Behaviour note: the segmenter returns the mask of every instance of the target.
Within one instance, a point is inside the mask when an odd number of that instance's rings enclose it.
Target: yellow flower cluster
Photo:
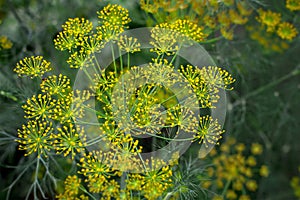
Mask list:
[[[259,15],[256,17],[259,22],[264,26],[266,26],[266,31],[269,32],[276,32],[277,35],[282,39],[286,40],[290,40],[290,41],[294,38],[295,38],[298,33],[297,29],[294,26],[294,25],[288,22],[281,22],[281,14],[279,13],[273,12],[269,10],[265,11],[261,9],[259,9],[258,12]]]
[[[252,12],[252,10],[246,1],[231,1],[233,0],[219,1],[214,0],[208,1],[198,1],[194,0],[186,1],[183,0],[179,1],[166,0],[168,1],[144,0],[140,0],[140,5],[143,10],[153,16],[155,22],[151,21],[151,17],[147,19],[150,26],[157,22],[158,24],[168,22],[172,23],[175,22],[178,31],[182,31],[186,36],[190,36],[196,41],[205,41],[206,37],[219,30],[223,37],[229,40],[233,40],[233,26],[238,25],[243,25],[247,23],[248,19]]]
[[[98,32],[97,31],[98,35],[101,35],[102,39],[109,41],[109,40],[116,39],[117,36],[124,31],[125,28],[128,28],[127,24],[132,21],[130,20],[128,10],[119,5],[114,5],[108,4],[108,5],[104,7],[101,11],[97,12],[99,20],[99,26],[96,28]]]
[[[191,66],[190,64],[186,66],[181,66],[179,72],[185,77],[186,77],[192,87],[197,95],[198,99],[201,103],[201,107],[206,108],[214,108],[213,104],[217,102],[219,98],[218,93],[220,89],[231,90],[234,88],[230,85],[235,82],[235,79],[230,75],[228,71],[215,66],[211,66],[200,68]]]
[[[78,176],[68,176],[65,182],[65,191],[57,196],[58,199],[87,199],[82,193],[87,193],[92,197],[92,193],[98,193],[96,198],[105,199],[128,199],[132,198],[157,199],[166,193],[172,186],[172,168],[176,161],[171,160],[168,164],[163,160],[154,158],[146,159],[142,158],[141,154],[148,151],[151,147],[146,140],[134,137],[146,135],[153,137],[165,144],[173,140],[178,141],[198,141],[206,146],[210,144],[217,144],[224,132],[218,122],[209,116],[199,116],[198,111],[202,108],[212,108],[219,98],[217,93],[221,90],[232,90],[231,84],[235,81],[227,71],[220,68],[211,66],[200,68],[191,65],[183,66],[178,70],[173,63],[179,50],[184,46],[184,42],[192,40],[199,42],[204,40],[203,28],[190,19],[177,19],[169,23],[163,23],[150,30],[152,48],[146,52],[156,56],[143,67],[132,66],[130,54],[141,51],[141,45],[137,38],[121,35],[130,21],[127,10],[121,6],[109,4],[98,12],[99,24],[94,30],[93,25],[89,20],[76,18],[68,20],[62,27],[63,29],[54,40],[56,49],[70,51],[70,56],[67,62],[71,68],[78,68],[87,77],[89,85],[86,90],[72,90],[69,78],[61,74],[45,77],[44,73],[48,71],[50,63],[39,57],[26,58],[18,63],[15,71],[22,75],[36,76],[40,78],[40,93],[32,96],[23,107],[26,117],[36,121],[31,121],[19,131],[19,139],[20,149],[27,150],[26,155],[37,152],[38,156],[46,156],[53,152],[72,159],[73,164],[78,166],[77,172],[82,178],[83,184]],[[114,60],[105,70],[102,62],[98,62],[97,55],[105,47],[111,47],[111,56]],[[181,129],[192,134],[189,138],[176,137]],[[84,119],[94,114],[98,119],[97,123]],[[91,147],[101,148],[101,150],[86,152]],[[225,5],[231,5],[235,3],[228,0]],[[91,136],[96,132],[96,138]],[[187,9],[184,5],[180,9]],[[237,13],[231,13],[234,17]]]
[[[293,26],[293,24],[287,22],[283,22],[278,25],[278,28],[277,33],[280,38],[287,40],[293,40],[291,39],[295,38],[298,33],[297,29]]]
[[[169,55],[167,56],[173,55],[178,51],[179,47],[176,40],[177,33],[169,28],[169,24],[160,24],[152,29],[151,32],[151,36],[154,40],[155,41],[150,41],[150,44],[154,47],[149,51],[155,52],[159,55],[164,55],[162,54]]]
[[[59,33],[55,39],[54,38],[54,43],[56,48],[62,51],[67,50],[70,52],[82,43],[80,39],[84,36],[89,34],[92,30],[93,26],[91,22],[83,18],[82,19],[76,18],[72,19],[69,19],[63,26],[62,24],[63,31]]]
[[[56,198],[60,200],[74,200],[72,199],[81,200],[87,200],[89,199],[88,196],[86,196],[82,194],[78,197],[80,198],[77,197],[80,193],[81,179],[79,178],[75,175],[71,176],[68,176],[64,182],[64,187],[65,185],[64,191],[65,189],[64,193],[57,195]]]
[[[222,144],[220,154],[217,154],[216,150],[211,151],[213,166],[207,168],[208,179],[212,179],[202,183],[203,187],[208,188],[216,188],[221,191],[223,191],[222,196],[216,196],[212,199],[250,199],[246,192],[247,191],[253,192],[257,190],[258,187],[257,182],[254,178],[256,175],[257,168],[259,167],[256,157],[261,154],[263,150],[261,145],[257,143],[253,143],[250,150],[253,155],[245,156],[246,146],[242,143],[237,143],[235,139],[229,137],[226,142]],[[265,177],[269,175],[268,169],[265,165],[261,165],[259,169],[260,176]]]
[[[267,26],[267,30],[268,32],[272,32],[274,31],[276,26],[280,23],[281,19],[281,14],[279,13],[273,12],[269,10],[265,11],[261,9],[259,9],[258,12],[259,15],[256,18],[260,23]]]
[[[41,78],[44,74],[45,73],[52,70],[51,65],[50,67],[50,62],[44,60],[42,56],[35,56],[37,57],[32,56],[31,57],[27,57],[18,62],[14,70],[19,76],[28,76],[31,78],[37,77]]]
[[[85,137],[83,128],[78,127],[77,129],[72,123],[67,124],[69,125],[65,125],[61,127],[57,128],[58,132],[57,134],[53,134],[52,136],[54,139],[53,143],[54,147],[58,154],[62,153],[65,157],[71,154],[71,158],[74,159],[78,152],[79,153],[83,152],[86,145],[85,140],[86,142],[86,135]]]
[[[50,114],[52,109],[56,106],[56,101],[57,100],[53,99],[47,95],[38,94],[37,96],[35,95],[32,96],[31,99],[28,99],[26,104],[22,106],[26,115],[25,117],[31,119],[29,118],[40,119],[40,118],[45,119],[50,118]]]
[[[40,86],[41,90],[43,93],[47,93],[50,95],[56,95],[60,97],[63,97],[70,93],[71,88],[70,84],[70,80],[68,77],[61,74],[57,75],[59,76],[53,75],[49,76],[43,80]]]
[[[107,27],[110,29],[115,29],[116,27],[120,27],[122,28],[126,26],[131,20],[129,17],[129,13],[128,10],[119,5],[114,4],[114,5],[108,4],[110,5],[105,6],[102,10],[98,12],[98,18],[101,20],[99,24]]]
[[[51,136],[54,130],[51,122],[48,122],[43,120],[41,121],[29,121],[26,125],[22,125],[22,130],[18,129],[18,139],[15,140],[19,143],[19,150],[26,150],[25,156],[27,156],[33,153],[37,153],[37,156],[40,157],[43,155],[47,156],[47,154],[52,148],[52,140]]]
[[[13,44],[7,37],[2,35],[1,37],[0,35],[0,50],[3,49],[11,49],[13,45]]]
[[[199,121],[198,133],[195,137],[195,140],[199,140],[199,143],[203,143],[204,145],[208,146],[208,144],[219,144],[219,142],[218,142],[222,137],[221,135],[226,131],[222,130],[221,125],[219,125],[218,121],[213,119],[211,116],[204,116],[199,118],[200,123]]]
[[[282,52],[287,49],[288,49],[289,45],[287,42],[277,37],[274,37],[272,33],[268,32],[266,32],[264,28],[262,26],[258,27],[251,26],[247,27],[247,31],[248,30],[250,34],[250,38],[256,41],[263,47],[266,52]]]
[[[191,39],[197,42],[199,42],[203,41],[204,37],[203,31],[202,28],[198,27],[198,25],[194,23],[189,20],[183,20],[179,19],[170,24],[170,29],[174,30],[179,33],[180,33],[179,37],[184,37],[182,38],[178,38],[177,41],[181,41],[180,42],[185,40],[185,38]]]
[[[286,0],[286,8],[287,8],[292,11],[296,11],[300,10],[300,2],[297,0]]]
[[[119,46],[121,51],[124,51],[128,53],[134,53],[140,51],[140,47],[141,45],[137,40],[136,38],[129,37],[126,35],[122,36],[120,36],[120,38],[118,42],[118,46]]]
[[[100,151],[94,151],[87,154],[81,159],[79,165],[82,169],[77,173],[83,174],[85,178],[85,182],[88,182],[88,188],[90,192],[97,193],[101,193],[101,199],[108,199],[115,198],[119,199],[122,195],[126,200],[126,197],[137,197],[136,194],[138,193],[140,197],[143,196],[147,199],[152,200],[156,199],[162,195],[162,193],[172,186],[171,180],[172,172],[171,167],[167,165],[161,160],[152,159],[151,162],[148,159],[144,164],[147,166],[142,173],[138,174],[134,173],[126,173],[126,183],[125,187],[121,191],[119,182],[112,178],[117,178],[125,174],[112,168],[118,159],[114,158],[114,153],[110,152],[105,153]],[[130,162],[126,162],[127,165],[130,165]]]

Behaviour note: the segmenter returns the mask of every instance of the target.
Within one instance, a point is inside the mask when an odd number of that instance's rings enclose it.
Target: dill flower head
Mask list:
[[[61,74],[60,73],[57,77],[56,75],[49,76],[45,79],[42,82],[40,86],[42,92],[46,93],[50,95],[56,95],[61,98],[62,97],[66,96],[70,91],[71,89],[70,83],[70,79],[68,77]]]
[[[58,194],[56,197],[57,199],[62,200],[71,199],[75,199],[88,200],[88,197],[82,194],[78,197],[80,198],[76,197],[80,194],[81,180],[77,175],[72,175],[74,176],[68,175],[64,182],[64,193]]]
[[[88,180],[100,177],[100,176],[104,176],[105,178],[109,178],[114,174],[110,166],[113,159],[113,154],[109,152],[106,153],[101,151],[92,151],[87,154],[83,154],[85,155],[80,159],[80,163],[78,164],[81,168],[81,170],[77,172],[80,174],[83,174],[87,179]]]
[[[279,13],[273,12],[270,10],[265,11],[261,9],[259,9],[258,12],[259,15],[256,18],[260,23],[267,26],[267,30],[268,32],[272,32],[274,31],[276,26],[280,23],[281,19],[281,14]]]
[[[90,192],[96,193],[100,193],[103,189],[103,185],[108,181],[106,177],[102,175],[95,178],[89,178],[85,181],[88,182],[88,187]]]
[[[126,188],[127,190],[142,191],[142,186],[144,185],[145,181],[145,177],[139,174],[129,174],[128,177],[128,179],[126,179]]]
[[[139,171],[140,169],[140,159],[136,158],[138,157],[136,156],[142,152],[142,146],[138,146],[138,140],[134,140],[130,135],[131,134],[127,134],[114,142],[113,145],[112,149],[115,155],[115,159],[112,161],[113,167],[113,168],[122,172],[127,171]]]
[[[81,183],[81,179],[77,176],[75,175],[71,176],[69,175],[66,179],[64,183],[65,185],[65,194],[68,194],[70,196],[76,196],[78,194],[80,185]]]
[[[203,78],[207,84],[211,85],[211,86],[219,88],[228,90],[232,90],[234,88],[230,85],[235,82],[235,80],[228,71],[225,70],[215,66],[207,66],[209,67],[205,67],[201,68],[200,73]]]
[[[90,66],[92,61],[90,56],[91,52],[88,51],[83,48],[82,47],[79,51],[75,51],[75,52],[71,54],[67,61],[68,65],[69,63],[70,68],[76,68],[83,69]]]
[[[120,38],[118,42],[118,45],[121,51],[124,51],[128,53],[134,53],[140,51],[140,47],[141,45],[137,40],[136,38],[129,37],[126,35],[122,36],[120,36]]]
[[[180,39],[182,40],[191,39],[197,42],[199,42],[203,41],[204,38],[203,29],[196,24],[190,21],[191,20],[185,20],[179,19],[170,25],[170,28],[180,33],[181,35]]]
[[[80,18],[70,18],[65,22],[66,23],[62,25],[63,31],[67,31],[68,33],[73,35],[76,36],[81,35],[85,35],[89,34],[92,31],[93,27],[93,23],[88,20],[84,18],[78,19]]]
[[[105,182],[102,189],[102,198],[100,199],[107,200],[105,199],[117,198],[115,199],[119,198],[120,194],[120,186],[118,182],[114,180],[110,180],[106,182]]]
[[[68,156],[70,153],[73,160],[77,153],[79,153],[83,152],[85,144],[86,139],[83,128],[77,127],[76,127],[71,123],[67,124],[57,128],[58,132],[57,134],[53,134],[52,136],[54,139],[54,148],[58,154],[63,153],[64,156]]]
[[[155,27],[151,29],[151,38],[155,39],[154,40],[149,42],[153,47],[153,48],[149,50],[156,53],[159,55],[165,54],[169,56],[175,54],[175,52],[179,50],[179,46],[178,46],[176,38],[177,38],[177,32],[176,32],[173,30],[171,30],[168,24],[162,24],[160,25]]]
[[[283,22],[278,25],[277,34],[280,38],[287,40],[292,40],[298,33],[297,29],[295,28],[293,24],[287,22]]]
[[[265,176],[268,174],[268,170],[265,165],[259,166],[256,160],[256,156],[259,155],[252,152],[253,146],[258,147],[257,143],[252,144],[251,153],[253,154],[248,156],[244,155],[246,151],[247,153],[246,145],[242,143],[236,143],[236,140],[232,138],[228,138],[225,143],[223,143],[220,149],[222,153],[217,154],[211,150],[213,166],[207,168],[207,175],[210,180],[203,183],[203,187],[210,188],[218,188],[218,190],[223,191],[224,187],[227,187],[227,191],[225,194],[226,198],[231,199],[248,199],[248,192],[253,192],[257,190],[258,186],[256,181],[254,178],[258,172],[261,176]],[[262,169],[265,173],[261,173]],[[263,148],[260,145],[259,148]]]
[[[43,154],[46,158],[48,153],[52,148],[52,143],[53,143],[51,135],[53,131],[52,123],[43,120],[41,121],[29,121],[26,125],[22,125],[22,130],[18,129],[18,139],[15,140],[19,143],[19,149],[22,150],[26,150],[25,156],[27,156],[33,153],[37,153],[37,157],[41,157]]]
[[[88,34],[92,31],[93,27],[92,22],[83,18],[79,19],[80,18],[75,18],[73,19],[71,18],[66,21],[64,25],[62,25],[63,31],[60,32],[54,40],[54,42],[55,48],[61,51],[68,50],[69,52],[73,49],[78,48],[76,47],[80,45],[80,41],[79,38],[80,38]]]
[[[26,104],[22,106],[23,109],[26,114],[25,118],[32,118],[36,119],[43,118],[51,118],[51,113],[54,108],[55,108],[56,104],[56,100],[51,98],[49,95],[45,95],[39,94],[37,96],[35,95],[32,96],[32,98],[27,100]]]
[[[193,140],[199,140],[199,143],[201,143],[205,145],[207,148],[208,144],[219,144],[218,141],[222,138],[222,134],[226,131],[222,130],[222,129],[217,120],[213,120],[212,117],[207,115],[208,116],[199,117],[199,125],[197,131],[198,131],[194,137],[195,139]]]
[[[232,22],[232,23],[242,25],[246,23],[247,23],[248,20],[249,19],[240,15],[234,10],[230,9],[232,10],[229,10],[229,15]]]
[[[287,8],[292,11],[296,11],[300,10],[300,1],[298,0],[286,0],[286,8]]]
[[[262,154],[263,150],[263,148],[261,144],[257,143],[252,143],[251,146],[251,150],[252,154],[257,155],[258,155]]]
[[[198,67],[194,67],[190,65],[186,65],[188,66],[181,66],[179,70],[179,71],[188,81],[190,85],[193,89],[193,91],[196,95],[200,103],[200,107],[203,108],[214,108],[213,104],[216,103],[219,98],[220,97],[216,94],[220,91],[218,89],[214,87],[210,87],[206,81],[201,75],[201,71]]]
[[[99,24],[108,27],[108,28],[121,27],[127,28],[126,24],[127,25],[131,20],[129,17],[129,13],[128,10],[119,5],[113,4],[115,5],[109,4],[102,9],[102,10],[97,13],[98,15],[99,20],[100,18]]]
[[[44,74],[45,73],[52,70],[51,65],[50,67],[50,62],[44,60],[42,56],[35,56],[37,57],[32,56],[30,57],[26,57],[20,61],[19,61],[14,69],[15,72],[20,76],[28,76],[31,78],[37,77],[42,78],[42,77]]]
[[[84,103],[90,98],[90,93],[85,90],[83,91],[77,91],[77,90],[71,92],[63,98],[58,99],[56,102],[55,106],[49,111],[51,119],[55,120],[60,121],[61,124],[68,123],[72,123],[75,118],[82,118],[85,114],[85,108],[89,105]]]
[[[142,191],[144,195],[147,199],[156,199],[161,196],[162,193],[172,186],[172,178],[171,180],[172,175],[172,171],[171,167],[167,165],[165,166],[163,165],[165,165],[164,161],[157,159],[151,159],[151,161],[147,160],[146,162],[148,167],[147,166],[147,170],[143,173],[144,179],[144,183],[145,183],[142,188]]]

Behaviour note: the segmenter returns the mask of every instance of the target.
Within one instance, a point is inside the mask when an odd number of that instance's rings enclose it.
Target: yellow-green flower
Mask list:
[[[278,25],[277,33],[280,38],[288,40],[292,40],[298,33],[297,29],[294,26],[294,25],[288,22],[283,22]]]
[[[195,140],[199,140],[199,143],[203,143],[206,146],[208,146],[208,144],[219,144],[218,142],[222,137],[221,135],[226,131],[222,130],[221,126],[216,119],[214,120],[213,121],[212,117],[207,115],[199,118],[199,122],[198,131],[194,137],[195,137]]]
[[[65,189],[64,193],[59,194],[55,197],[58,199],[61,200],[74,200],[72,199],[81,200],[88,200],[88,197],[84,195],[80,195],[78,199],[77,195],[78,196],[80,192],[81,180],[77,175],[72,175],[74,176],[68,175],[64,182],[64,189]]]
[[[263,151],[262,145],[261,145],[257,143],[253,143],[251,146],[251,151],[253,155],[260,155]]]
[[[126,189],[131,190],[138,191],[142,191],[142,186],[144,185],[145,181],[145,177],[139,174],[129,174],[127,179],[126,180]]]
[[[85,143],[86,141],[86,135],[85,137],[83,128],[77,127],[76,127],[71,123],[67,124],[69,125],[64,125],[61,127],[57,127],[58,132],[57,134],[53,134],[52,136],[55,140],[54,141],[54,147],[58,154],[63,153],[64,156],[68,156],[70,153],[73,160],[75,156],[78,152],[79,153],[83,152]]]
[[[196,24],[192,22],[189,20],[183,20],[179,19],[174,22],[175,23],[170,24],[170,28],[180,33],[181,34],[180,38],[178,38],[181,43],[180,39],[181,40],[191,39],[197,42],[200,42],[204,40],[204,38],[203,29]]]
[[[42,91],[42,92],[46,93],[50,95],[56,95],[61,98],[68,94],[70,94],[69,93],[71,89],[70,83],[70,79],[68,77],[61,74],[60,73],[57,77],[56,75],[49,76],[45,79],[42,82],[40,86]]]
[[[113,159],[113,157],[112,153],[107,153],[100,151],[91,151],[93,152],[89,152],[89,154],[85,154],[80,160],[80,164],[77,165],[79,165],[81,169],[78,173],[83,174],[86,178],[91,179],[103,176],[106,178],[110,178],[113,173],[112,174],[113,170],[109,167]]]
[[[235,82],[235,80],[228,71],[225,70],[215,66],[207,66],[209,67],[205,67],[201,68],[200,73],[205,82],[211,86],[219,88],[228,90],[232,90],[234,88],[230,85]]]
[[[32,98],[27,100],[26,104],[22,106],[23,109],[26,114],[25,118],[33,118],[37,119],[42,118],[42,119],[47,118],[51,118],[51,113],[54,108],[55,108],[56,104],[56,100],[47,95],[38,94],[37,96],[35,95],[32,96]]]
[[[22,130],[18,129],[18,139],[15,140],[19,143],[19,149],[22,150],[26,150],[25,156],[29,155],[33,153],[37,153],[37,157],[41,157],[43,154],[46,158],[48,153],[52,148],[52,143],[53,143],[51,135],[53,132],[52,122],[40,121],[29,121],[26,125],[22,125]]]
[[[176,40],[177,34],[174,30],[169,29],[168,25],[160,25],[151,29],[151,38],[155,39],[154,40],[149,42],[153,47],[153,48],[149,50],[156,53],[159,55],[165,54],[169,56],[172,55],[174,55],[179,49],[179,47]]]
[[[172,173],[172,169],[168,166],[160,167],[165,164],[164,163],[164,162],[160,160],[156,160],[152,159],[152,167],[147,169],[148,170],[143,173],[145,184],[143,185],[142,192],[147,199],[156,199],[161,196],[162,193],[170,187],[172,186],[172,178],[171,180]]]
[[[30,57],[26,57],[20,61],[19,61],[14,69],[15,72],[20,76],[28,76],[31,78],[37,77],[42,78],[42,77],[44,74],[45,73],[52,70],[51,65],[50,67],[50,62],[44,60],[42,56],[35,56],[37,57],[32,56]]]
[[[124,51],[128,53],[132,53],[140,51],[140,47],[141,45],[137,40],[136,38],[129,37],[126,35],[122,36],[120,36],[120,38],[118,42],[118,45],[121,51]]]
[[[124,28],[128,27],[126,25],[132,20],[129,18],[129,14],[128,10],[119,5],[113,4],[115,5],[109,4],[108,5],[104,7],[101,11],[98,12],[98,18],[100,19],[99,24],[105,26],[109,28],[120,27],[124,27]]]
[[[266,165],[262,165],[259,171],[260,175],[263,177],[267,177],[269,174],[269,170],[267,166]]]
[[[256,18],[260,23],[267,26],[267,30],[268,32],[272,32],[275,31],[275,27],[280,23],[281,19],[281,14],[279,13],[273,12],[270,10],[265,11],[261,9],[259,9],[258,12],[259,15]]]
[[[90,56],[91,52],[88,51],[83,48],[82,47],[79,51],[75,51],[75,52],[71,54],[67,61],[68,65],[69,63],[70,68],[76,68],[83,69],[89,67],[92,63],[91,57]]]
[[[286,8],[287,8],[292,11],[296,11],[300,10],[300,1],[298,0],[286,0]]]
[[[62,51],[67,50],[70,52],[72,49],[76,49],[77,47],[81,45],[81,43],[80,38],[84,37],[84,36],[89,34],[92,31],[93,27],[92,23],[90,21],[83,18],[82,19],[76,18],[72,19],[71,17],[63,26],[62,24],[63,31],[60,32],[54,40],[54,44],[57,49]]]
[[[120,191],[120,187],[119,183],[114,180],[109,180],[111,181],[107,181],[103,186],[101,190],[103,191],[102,195],[104,196],[100,199],[106,200],[110,200],[111,198],[115,198],[114,199],[119,197]]]
[[[247,147],[242,143],[236,143],[236,140],[232,138],[228,138],[225,143],[221,145],[221,152],[222,153],[218,154],[212,151],[212,160],[213,166],[209,167],[207,171],[208,180],[205,180],[202,185],[207,187],[207,189],[214,188],[221,192],[223,191],[225,186],[227,185],[228,189],[225,193],[226,199],[242,199],[249,200],[248,192],[253,192],[257,190],[258,186],[256,181],[251,177],[254,177],[258,171],[264,170],[264,172],[259,174],[262,176],[266,176],[267,167],[264,165],[262,165],[260,170],[255,156],[262,152],[262,146],[256,143],[252,144],[252,149],[255,148],[254,154],[247,157],[244,155],[246,151],[245,147]],[[198,156],[201,156],[200,151]]]

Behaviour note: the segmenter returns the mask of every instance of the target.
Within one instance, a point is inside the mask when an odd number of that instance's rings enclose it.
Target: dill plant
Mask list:
[[[25,150],[25,156],[30,157],[32,162],[23,170],[9,188],[8,194],[29,167],[35,167],[34,180],[29,188],[26,199],[32,195],[36,199],[50,195],[53,190],[57,191],[56,198],[61,199],[98,199],[130,199],[139,198],[148,199],[169,198],[175,195],[175,186],[172,181],[180,154],[178,149],[174,147],[160,157],[152,157],[143,158],[142,155],[157,149],[150,145],[144,136],[151,136],[166,146],[171,141],[184,142],[197,142],[208,150],[222,138],[223,131],[217,120],[208,115],[198,114],[201,109],[215,109],[219,98],[219,90],[233,90],[231,85],[235,80],[227,71],[216,66],[200,66],[180,64],[179,53],[183,48],[204,40],[203,28],[188,20],[178,20],[173,23],[162,23],[150,30],[150,47],[147,54],[153,57],[142,67],[132,63],[135,53],[143,53],[142,45],[139,39],[124,34],[130,20],[128,10],[118,5],[109,4],[97,13],[99,22],[95,28],[89,20],[82,18],[68,19],[54,40],[55,47],[61,51],[66,51],[71,54],[67,60],[70,68],[77,68],[85,80],[82,89],[80,84],[82,79],[72,87],[69,78],[64,74],[48,75],[52,64],[41,57],[27,57],[18,62],[14,70],[20,76],[27,76],[40,82],[40,92],[28,99],[22,107],[29,121],[18,132],[17,142],[20,150]],[[63,186],[58,186],[60,177],[54,175],[64,165],[69,166]],[[113,62],[105,67],[105,61],[101,60],[101,53],[109,53]],[[179,129],[189,133],[185,138],[179,137]],[[67,157],[67,163],[58,160],[63,157]],[[167,160],[162,157],[166,155],[171,156]]]

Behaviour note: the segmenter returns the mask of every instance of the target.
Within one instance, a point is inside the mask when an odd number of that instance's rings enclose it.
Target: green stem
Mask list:
[[[199,43],[202,44],[207,44],[216,42],[222,39],[223,37],[224,36],[220,36],[209,40],[207,40]]]
[[[250,92],[239,100],[235,101],[235,103],[233,103],[233,106],[237,106],[238,105],[243,104],[244,101],[249,98],[257,95],[272,87],[277,85],[286,80],[294,76],[296,76],[300,74],[300,70],[299,67],[295,67],[297,68],[295,69],[289,73],[279,78],[274,81],[259,88],[251,92]]]
[[[111,49],[114,66],[114,69],[117,74],[117,68],[115,59],[114,50],[112,43],[111,44]]]
[[[165,196],[163,200],[168,200],[171,196],[173,193],[174,192],[168,192],[166,196]]]
[[[227,182],[222,192],[222,195],[221,195],[224,199],[225,197],[225,195],[231,183],[231,180],[227,180]]]
[[[93,200],[97,200],[94,196],[87,191],[81,184],[79,188],[85,193],[90,196]]]
[[[267,89],[268,89],[288,79],[294,76],[296,76],[300,74],[300,69],[296,69],[294,70],[288,74],[283,76],[276,80],[253,91],[247,94],[244,98],[246,99],[250,97],[254,96],[260,93],[261,93]]]

